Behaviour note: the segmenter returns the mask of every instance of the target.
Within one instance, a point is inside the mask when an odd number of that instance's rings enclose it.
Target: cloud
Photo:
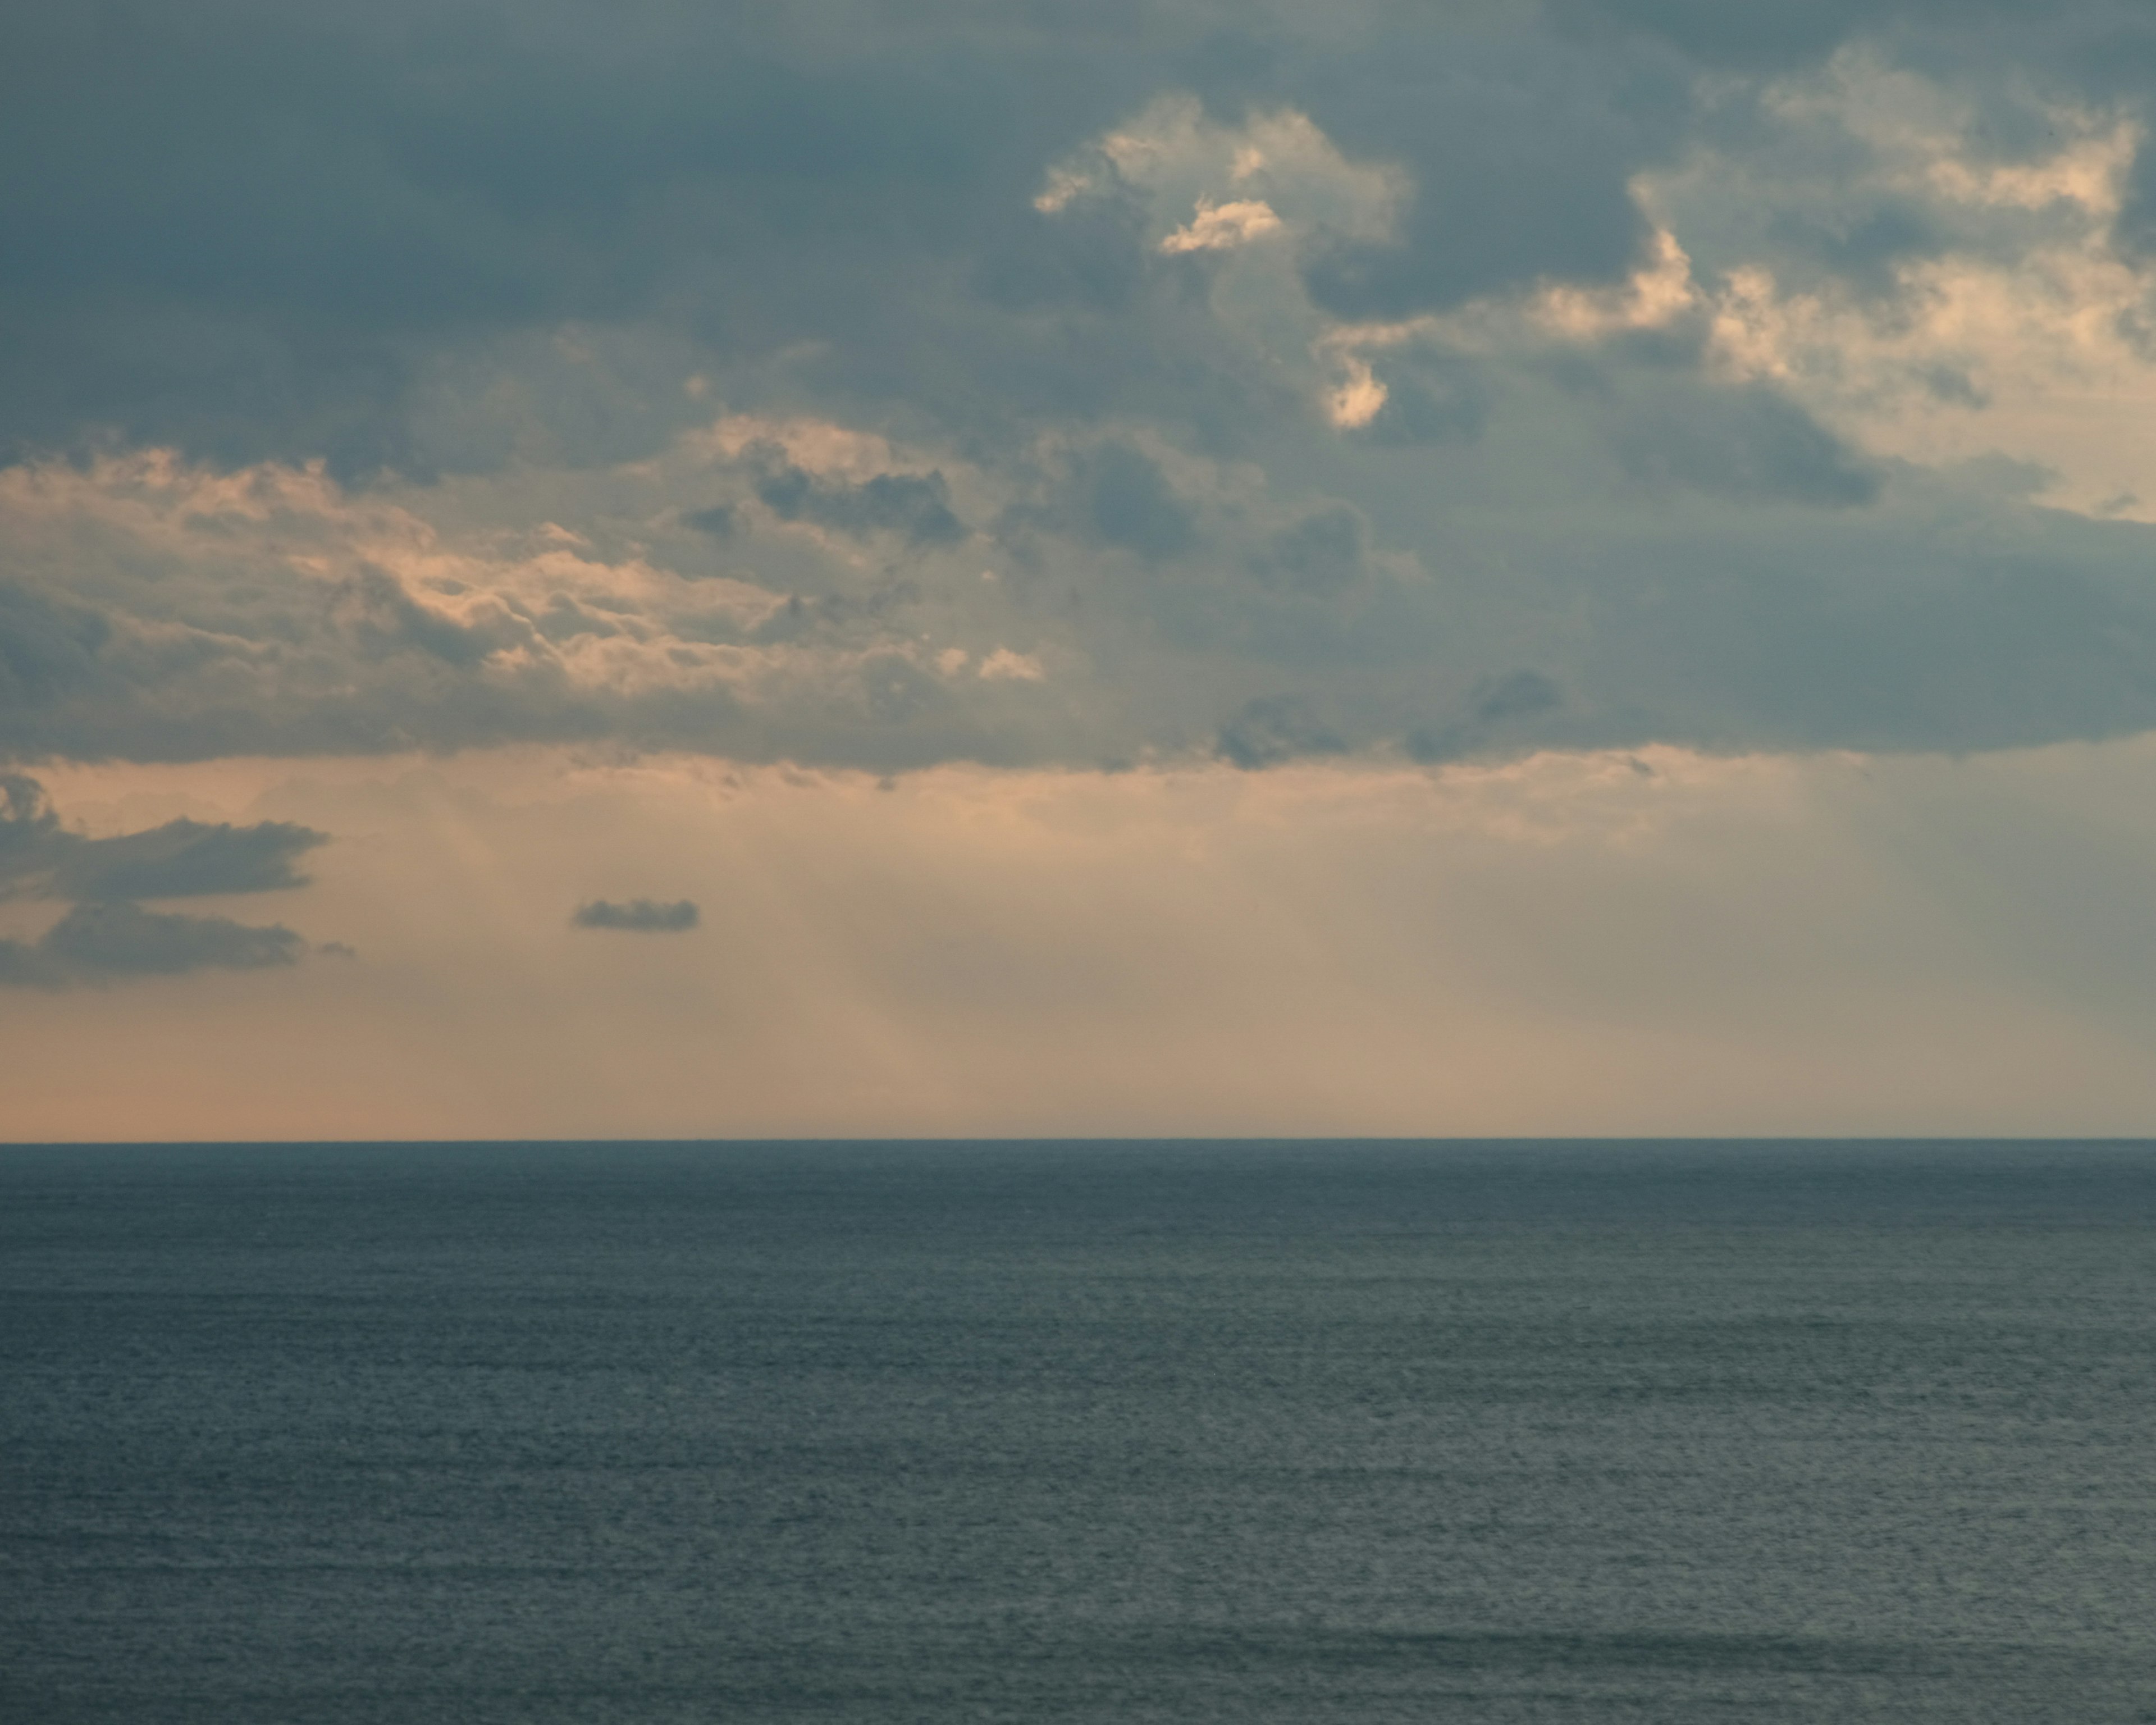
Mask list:
[[[1191,222],[1162,240],[1159,249],[1168,254],[1231,249],[1282,230],[1283,223],[1270,207],[1261,200],[1239,200],[1218,205],[1201,201]]]
[[[652,932],[677,932],[696,928],[701,917],[698,905],[689,900],[664,902],[639,898],[622,903],[595,899],[578,906],[571,920],[577,927]]]
[[[1084,524],[1101,543],[1157,562],[1174,558],[1193,547],[1198,537],[1194,512],[1174,492],[1158,463],[1142,450],[1123,443],[1107,443],[1086,454],[1076,465]]]
[[[207,968],[254,969],[294,965],[306,948],[302,937],[281,925],[251,927],[226,918],[151,912],[126,903],[78,904],[35,942],[0,939],[0,984],[56,988],[84,983],[99,984],[141,977],[182,974]]]
[[[294,823],[264,822],[245,827],[180,818],[153,829],[101,839],[85,838],[61,827],[38,783],[25,775],[0,773],[0,896],[28,883],[41,896],[87,902],[233,894],[295,888],[307,883],[294,864],[302,854],[326,842],[329,835]]]
[[[99,670],[98,655],[110,639],[110,625],[96,611],[11,582],[0,581],[0,726],[18,721],[30,734],[23,740],[34,743],[37,716],[47,706],[95,684]]]
[[[254,969],[290,965],[307,950],[305,940],[282,925],[257,927],[227,919],[146,911],[131,901],[295,889],[308,881],[294,866],[296,857],[328,840],[326,834],[296,823],[211,824],[181,818],[152,829],[100,839],[86,838],[63,827],[38,782],[23,774],[0,773],[0,900],[18,893],[73,901],[72,907],[37,940],[0,939],[0,984],[54,988],[213,968]]]
[[[977,675],[984,680],[997,680],[1040,681],[1045,677],[1045,670],[1037,657],[1018,653],[1006,647],[998,647],[984,657],[978,666]]]
[[[49,848],[61,837],[57,817],[38,781],[21,773],[0,773],[0,881],[38,866]]]
[[[987,541],[864,553],[848,534],[810,536],[757,509],[721,551],[673,511],[677,486],[755,485],[758,459],[684,445],[666,464],[547,483],[548,507],[589,525],[572,540],[530,526],[520,480],[353,494],[289,469],[220,476],[160,457],[0,473],[0,511],[23,574],[98,618],[102,643],[0,719],[0,751],[183,760],[243,752],[329,754],[592,739],[890,772],[945,761],[1081,763],[1211,751],[1229,733],[1243,758],[1286,758],[1245,716],[1290,691],[1321,712],[1328,747],[1419,749],[1460,723],[1481,685],[1526,663],[1568,691],[1562,713],[1476,745],[1977,747],[2124,732],[2156,724],[2156,602],[2143,581],[2149,528],[2049,511],[1991,464],[1933,471],[1861,457],[1754,382],[1723,391],[1618,347],[1516,371],[1488,430],[1425,467],[1420,445],[1361,448],[1313,418],[1295,434],[1337,490],[1277,482],[1259,465],[1120,439],[966,465],[951,451],[892,449],[814,476],[825,492],[910,472],[930,453],[989,529]],[[1510,506],[1504,491],[1553,462],[1567,488]],[[952,677],[949,664],[1010,668],[1005,650],[1054,675]],[[1705,391],[1725,434],[1708,439],[1689,419]],[[160,840],[208,856],[208,834]]]
[[[1523,668],[1491,680],[1471,692],[1464,712],[1453,720],[1418,729],[1404,741],[1409,757],[1425,763],[1450,761],[1536,736],[1535,721],[1560,712],[1568,703],[1564,691],[1548,675]]]
[[[1390,8],[1256,8],[1229,24],[1188,0],[1137,0],[1109,33],[1053,6],[982,27],[956,0],[907,19],[629,4],[608,25],[429,10],[428,78],[413,79],[401,0],[369,18],[222,12],[186,33],[153,24],[110,64],[73,25],[17,28],[25,98],[0,118],[25,144],[0,208],[14,237],[0,295],[0,758],[170,761],[579,743],[895,773],[956,760],[1009,766],[1603,747],[1975,748],[2119,734],[2156,725],[2153,474],[2137,430],[2156,402],[2156,270],[2142,246],[2152,111],[2125,69],[2156,61],[2156,24],[2094,0],[2034,24],[2013,6],[1771,8],[1735,23],[1695,5],[1611,0],[1401,19]],[[1488,690],[1527,667],[1563,697],[1534,713],[1485,714]],[[210,839],[165,839],[208,868]]]
[[[942,475],[880,474],[855,485],[823,480],[785,460],[767,459],[755,480],[755,495],[783,521],[807,521],[858,536],[879,531],[895,532],[914,545],[948,545],[964,539],[967,530],[948,506],[948,487]]]
[[[223,8],[184,29],[150,21],[120,50],[67,23],[11,25],[8,57],[20,75],[0,132],[6,160],[67,163],[64,196],[50,172],[13,176],[2,212],[17,242],[0,294],[0,445],[79,448],[103,431],[230,464],[324,455],[342,476],[495,465],[538,434],[608,459],[647,456],[693,417],[680,382],[818,341],[844,349],[862,385],[893,362],[923,385],[916,356],[978,406],[1014,382],[1009,307],[1074,295],[1081,304],[1141,305],[1142,270],[1065,251],[1045,217],[1099,198],[1053,199],[1055,167],[1074,156],[1142,178],[1163,136],[1202,153],[1230,128],[1201,116],[1255,109],[1257,159],[1218,205],[1264,203],[1287,224],[1354,239],[1339,210],[1342,161],[1397,189],[1403,162],[1427,181],[1413,201],[1406,275],[1450,293],[1622,264],[1637,224],[1623,190],[1657,131],[1631,120],[1649,53],[1581,48],[1517,15],[1469,32],[1373,24],[1372,8],[1338,8],[1323,29],[1292,6],[1222,18],[1192,0],[1138,0],[1110,31],[1062,7],[982,21],[955,0],[895,17],[683,8],[630,0],[599,23],[393,0],[362,23],[335,11]],[[543,434],[515,422],[536,405],[555,423]],[[1163,128],[1142,116],[1199,112]]]
[[[201,824],[182,818],[153,829],[108,839],[80,840],[57,859],[50,889],[52,895],[81,901],[106,901],[248,892],[298,887],[308,880],[292,865],[296,856],[327,841],[326,834],[290,823],[262,823],[249,827]]]
[[[1345,506],[1337,506],[1314,512],[1272,535],[1250,562],[1254,572],[1268,583],[1320,593],[1334,592],[1354,583],[1366,572],[1367,526],[1358,512]]]
[[[1897,9],[1904,14],[1933,9],[1920,6],[1887,8],[1860,3],[1860,0],[1806,0],[1804,4],[1775,0],[1745,8],[1742,13],[1694,0],[1558,0],[1556,13],[1578,28],[1642,34],[1658,39],[1708,64],[1755,70],[1777,69],[1824,56],[1866,21],[1882,21]]]
[[[1890,1090],[1910,1060],[1989,1083],[2018,1045],[2025,1076],[2077,1038],[2032,1006],[1968,1057],[1953,1016],[2006,975],[1944,951],[1999,942],[2076,1014],[2104,989],[2123,1004],[2119,1096],[2145,1098],[2147,968],[2122,946],[2147,834],[2120,837],[2101,894],[2046,908],[2049,793],[2090,745],[2156,730],[2156,13],[2128,1],[1501,0],[1476,8],[1203,0],[572,8],[411,0],[342,9],[224,1],[104,30],[93,8],[13,7],[0,26],[0,753],[98,824],[77,831],[20,772],[0,782],[5,1040],[156,1062],[162,1100],[212,1041],[110,1034],[117,1019],[240,996],[271,1047],[295,1124],[321,1065],[396,1040],[342,1034],[341,1011],[442,1014],[433,1089],[353,1077],[348,1094],[412,1122],[482,1091],[538,1109],[593,1078],[565,1033],[624,956],[569,922],[595,885],[670,882],[728,952],[608,1057],[722,1041],[782,1127],[842,1044],[860,1087],[844,1122],[937,1125],[1086,1046],[1069,1118],[1240,1129],[1283,1107],[1321,1130],[1371,1047],[1399,1051],[1373,1129],[1518,1116],[1428,1106],[1431,1048],[1469,1048],[1478,1084],[1502,1065],[1507,990],[1539,1001],[1520,1047],[1599,1067],[1648,1130],[1694,1076],[1780,1057],[1794,1015],[1830,1027],[1784,1091],[1802,1123],[1856,1061]],[[454,797],[208,801],[249,775],[348,784],[652,773],[690,788],[631,845],[613,823],[506,799],[482,869]],[[2025,786],[1960,843],[1949,820],[1909,863],[1896,788],[1935,798],[2029,748]],[[353,939],[372,961],[165,999],[29,991],[331,954]],[[1784,988],[1827,950],[1845,978],[1960,893],[1951,940],[1885,990]],[[1819,897],[1799,814],[1824,796],[1861,802],[1870,837]],[[1656,979],[1676,995],[1705,925],[1724,957],[1681,1044],[1655,1045]],[[1235,1098],[1252,1070],[1305,1076],[1245,1111],[1173,1111],[1206,1060]],[[311,871],[303,942],[215,895],[296,889]],[[1469,784],[1487,819],[1439,870],[1428,835]],[[1088,1115],[1094,1074],[1147,1071],[1146,1107]],[[1135,1032],[1163,980],[1191,982],[1180,1040]],[[1288,998],[1259,1049],[1219,1040],[1242,1001]],[[582,927],[666,927],[678,906],[597,901]],[[1088,873],[1159,801],[1182,812],[1111,873]],[[526,1085],[442,1076],[491,1036]],[[1723,926],[1699,881],[1758,883],[1788,869]],[[1750,1052],[1727,1059],[1725,999],[1757,1012]],[[1355,949],[1336,992],[1276,988]]]
[[[1612,445],[1626,475],[1649,486],[1683,485],[1708,495],[1753,501],[1783,501],[1840,509],[1871,502],[1880,494],[1880,476],[1858,454],[1787,398],[1764,385],[1749,385],[1684,398],[1625,403],[1612,435]]]
[[[1471,357],[1442,350],[1409,350],[1373,359],[1354,355],[1348,359],[1349,379],[1334,396],[1332,416],[1336,424],[1363,440],[1380,446],[1430,445],[1473,440],[1486,426],[1494,407],[1495,391],[1485,367]]]
[[[1320,719],[1305,698],[1293,696],[1272,696],[1250,701],[1222,727],[1216,747],[1219,756],[1237,768],[1250,771],[1300,758],[1340,754],[1349,747],[1345,739]]]

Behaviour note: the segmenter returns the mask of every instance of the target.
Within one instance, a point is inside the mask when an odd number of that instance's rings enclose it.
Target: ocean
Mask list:
[[[2156,1721],[2156,1147],[2120,1143],[1118,1143],[514,1145],[46,1147],[0,1149],[0,1717],[13,1725],[420,1725],[420,1722],[1533,1722]]]

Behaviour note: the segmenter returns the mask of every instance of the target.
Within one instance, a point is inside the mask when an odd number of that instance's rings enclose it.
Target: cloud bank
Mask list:
[[[2132,431],[2156,405],[2156,158],[2147,92],[2156,21],[2123,4],[1704,8],[1589,0],[1436,10],[1142,0],[1123,8],[834,7],[538,12],[475,1],[341,11],[229,1],[111,42],[88,20],[21,8],[3,25],[0,298],[0,757],[169,761],[569,742],[893,773],[949,762],[1100,768],[1214,757],[1253,771],[1337,754],[1440,762],[1562,749],[1985,751],[2156,727],[2156,489]],[[292,840],[180,833],[71,863],[83,902],[284,879]]]

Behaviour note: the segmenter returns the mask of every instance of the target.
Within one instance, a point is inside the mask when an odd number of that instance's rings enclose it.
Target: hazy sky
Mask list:
[[[1439,5],[1031,0],[36,5],[0,2],[0,1137],[1053,1132],[2156,1132],[2156,13],[2139,3],[1576,0]]]

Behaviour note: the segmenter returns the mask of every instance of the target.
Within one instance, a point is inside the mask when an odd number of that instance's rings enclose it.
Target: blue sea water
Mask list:
[[[2128,1144],[1113,1144],[26,1147],[0,1151],[0,1716],[12,1725],[687,1721],[2156,1721],[2156,1149]]]

